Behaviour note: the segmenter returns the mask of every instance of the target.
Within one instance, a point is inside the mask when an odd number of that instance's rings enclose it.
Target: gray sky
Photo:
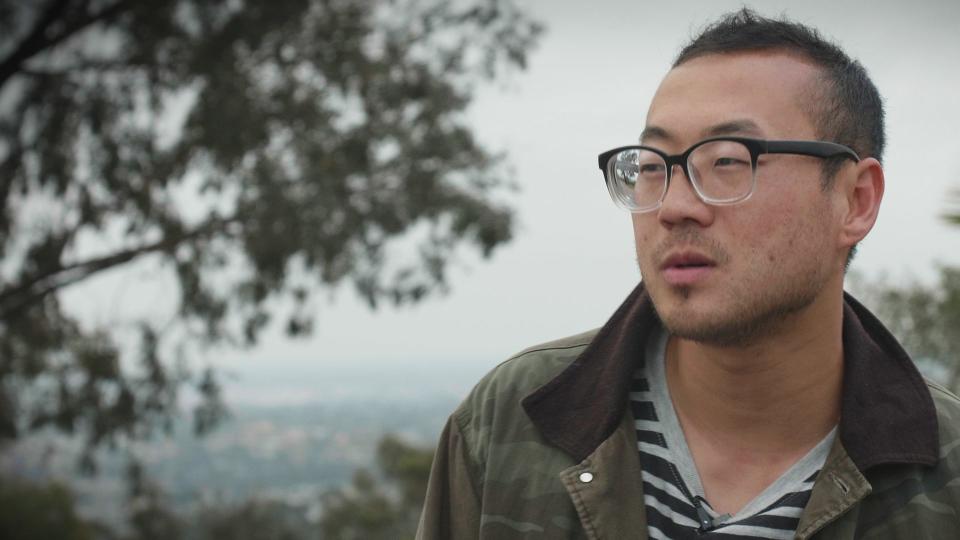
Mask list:
[[[425,366],[440,365],[471,378],[527,346],[602,325],[640,278],[634,259],[629,216],[611,204],[595,161],[598,152],[635,141],[643,125],[645,111],[655,89],[682,43],[704,23],[742,4],[734,1],[658,2],[638,1],[576,2],[537,0],[526,5],[548,28],[526,71],[512,76],[507,83],[481,91],[471,113],[478,135],[494,151],[506,150],[521,191],[514,200],[520,224],[514,241],[487,262],[465,256],[452,275],[452,293],[411,308],[368,310],[347,288],[338,292],[331,303],[320,302],[315,336],[306,341],[287,342],[277,333],[267,336],[260,347],[249,352],[221,351],[210,356],[216,364],[236,371],[248,381],[289,379],[298,384],[384,363],[406,370],[412,377],[396,382],[414,384],[426,376]],[[862,246],[853,268],[871,277],[883,273],[932,279],[934,262],[960,264],[960,229],[947,227],[938,217],[948,209],[946,193],[960,187],[960,113],[958,61],[960,57],[960,1],[898,3],[887,1],[848,3],[815,1],[751,3],[765,15],[781,14],[814,25],[865,64],[887,103],[888,153],[885,162],[887,187],[878,224]]]

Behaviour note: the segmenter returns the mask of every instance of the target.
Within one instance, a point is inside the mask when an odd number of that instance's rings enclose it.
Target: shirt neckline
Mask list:
[[[704,509],[714,518],[722,517],[709,504],[696,466],[672,402],[665,372],[665,353],[669,335],[661,326],[650,334],[647,345],[645,373],[648,381],[654,409],[660,424],[662,433],[680,478],[689,493],[705,502]],[[717,524],[728,524],[757,515],[787,495],[809,489],[807,480],[822,469],[837,433],[837,426],[833,426],[827,435],[776,479],[733,515],[727,515]]]

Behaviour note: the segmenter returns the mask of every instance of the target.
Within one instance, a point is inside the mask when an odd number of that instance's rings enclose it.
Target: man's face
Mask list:
[[[632,215],[638,259],[643,279],[661,319],[673,335],[719,345],[745,345],[774,331],[792,314],[799,312],[819,297],[828,281],[842,279],[843,248],[838,241],[840,200],[837,189],[821,190],[821,160],[793,155],[760,155],[756,188],[750,199],[732,206],[709,206],[698,199],[683,172],[676,167],[663,206],[654,212]],[[679,66],[666,75],[651,104],[642,143],[676,155],[707,136],[734,135],[765,139],[817,139],[810,111],[810,94],[819,69],[793,55],[777,52],[751,52],[698,57]]]

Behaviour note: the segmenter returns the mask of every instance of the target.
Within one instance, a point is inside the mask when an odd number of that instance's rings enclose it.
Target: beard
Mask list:
[[[695,308],[694,298],[698,293],[694,287],[647,287],[656,314],[667,331],[677,337],[717,347],[745,347],[775,335],[790,325],[795,316],[813,303],[829,281],[830,273],[823,265],[815,263],[796,265],[795,261],[789,266],[766,267],[765,271],[753,275],[751,281],[743,281],[727,290],[707,312]],[[655,249],[653,261],[663,260],[661,256],[677,245],[698,247],[720,265],[730,262],[730,257],[719,245],[691,231],[681,234]]]
[[[788,326],[793,316],[802,311],[814,302],[823,286],[813,286],[812,281],[804,287],[796,286],[787,291],[781,291],[777,294],[768,293],[749,302],[741,298],[727,305],[713,316],[706,318],[693,316],[685,309],[675,310],[671,312],[662,311],[658,308],[655,296],[651,294],[654,309],[664,328],[672,335],[688,340],[719,347],[746,347],[778,333],[782,329]],[[685,299],[689,297],[691,290],[681,290],[676,293]]]

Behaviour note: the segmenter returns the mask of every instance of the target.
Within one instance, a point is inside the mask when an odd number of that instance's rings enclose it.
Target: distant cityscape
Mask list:
[[[373,467],[377,442],[389,432],[415,445],[432,447],[448,415],[476,380],[478,370],[441,370],[440,376],[426,377],[386,368],[362,375],[348,370],[336,376],[297,377],[293,372],[286,379],[244,380],[224,383],[231,414],[214,432],[202,438],[195,437],[187,420],[176,423],[172,435],[137,444],[132,448],[153,479],[161,486],[175,508],[185,509],[199,503],[239,502],[252,497],[279,500],[311,510],[323,492],[348,484],[357,469]],[[125,452],[102,452],[99,473],[88,478],[77,473],[76,464],[81,442],[60,437],[38,436],[23,440],[3,455],[3,471],[38,480],[58,479],[69,483],[76,492],[82,514],[111,523],[121,522],[127,493],[124,481]]]

